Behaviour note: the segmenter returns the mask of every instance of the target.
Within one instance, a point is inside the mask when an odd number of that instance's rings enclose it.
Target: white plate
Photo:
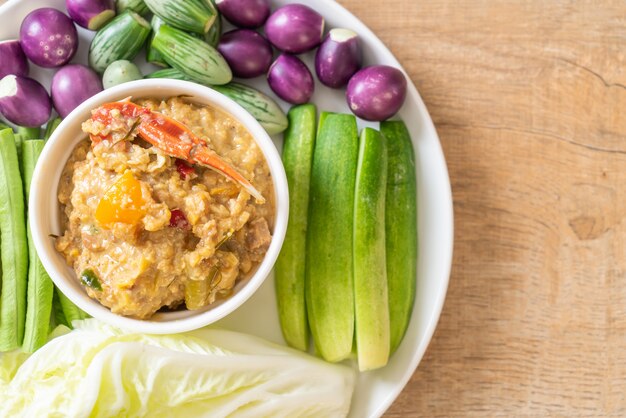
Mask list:
[[[437,324],[446,294],[451,264],[453,241],[453,217],[451,191],[445,161],[436,131],[426,108],[413,84],[409,83],[408,97],[399,115],[407,124],[412,137],[416,154],[418,189],[419,256],[417,294],[411,322],[403,343],[384,369],[360,374],[350,417],[380,417],[402,390],[415,370],[425,351]],[[277,313],[273,277],[270,277],[254,296],[243,306],[218,324],[226,328],[254,334],[279,343],[283,343]],[[363,41],[366,64],[386,64],[401,68],[399,63],[379,39],[360,21],[340,5],[330,0],[300,0],[324,15],[327,22],[327,28],[338,27],[350,28],[358,33]],[[32,10],[41,7],[52,7],[65,11],[65,0],[10,0],[0,8],[0,40],[18,37],[21,20]],[[321,110],[348,112],[343,92],[326,88],[317,83],[316,92],[312,100]],[[89,41],[93,33],[79,28],[80,40],[79,50],[73,62],[86,64]],[[31,75],[48,87],[54,70],[45,70],[31,65]],[[262,76],[250,84],[262,90],[269,91]],[[291,2],[286,0],[272,0],[274,7]],[[311,69],[312,54],[307,54],[305,60]],[[277,137],[273,139],[279,148],[282,140]],[[360,123],[361,126],[377,126],[370,123]],[[150,72],[146,65],[143,70]],[[289,106],[281,103],[286,110]]]

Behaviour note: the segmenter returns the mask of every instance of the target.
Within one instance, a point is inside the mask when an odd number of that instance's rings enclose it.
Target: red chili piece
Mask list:
[[[178,209],[171,210],[170,227],[174,227],[179,228],[185,230],[190,230],[191,226],[182,210]]]
[[[176,159],[175,163],[177,168],[177,170],[180,175],[181,179],[185,180],[190,175],[195,173],[195,168],[184,161],[180,159]]]

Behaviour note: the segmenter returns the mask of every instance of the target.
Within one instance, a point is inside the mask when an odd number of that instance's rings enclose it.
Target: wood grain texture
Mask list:
[[[439,326],[425,357],[406,389],[387,413],[386,417],[581,416],[626,416],[626,230],[626,90],[626,3],[622,1],[484,1],[340,0],[343,4],[372,28],[402,62],[420,92],[435,122],[448,162],[455,204],[455,253],[449,292]]]

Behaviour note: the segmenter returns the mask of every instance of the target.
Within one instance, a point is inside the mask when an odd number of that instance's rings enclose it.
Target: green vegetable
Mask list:
[[[44,135],[44,139],[46,140],[50,138],[52,134],[60,124],[62,120],[60,117],[57,117],[48,122]]]
[[[23,140],[37,139],[41,139],[41,128],[39,127],[24,127],[18,126],[15,133],[21,135]]]
[[[136,13],[140,15],[146,15],[150,11],[149,9],[143,0],[116,0],[116,9],[118,15],[128,10]]]
[[[204,0],[145,0],[146,4],[154,14],[158,16],[169,25],[182,30],[202,34],[207,33],[215,21],[218,13],[212,3]]]
[[[353,245],[353,216],[355,181],[358,153],[358,136],[355,116],[344,114],[328,114],[319,128],[314,153],[311,177],[306,262],[306,300],[309,323],[316,346],[323,358],[329,361],[339,361],[348,357],[351,353],[354,331]]]
[[[89,65],[95,70],[101,73],[113,62],[119,60],[132,60],[141,49],[151,30],[149,23],[135,12],[130,11],[126,11],[113,19],[97,32],[91,43],[89,51]]]
[[[179,70],[174,68],[165,68],[153,72],[143,77],[147,79],[163,78],[174,79],[189,81],[193,81]]]
[[[163,24],[159,28],[152,41],[152,47],[160,53],[168,64],[184,73],[190,78],[198,83],[212,85],[221,85],[230,82],[232,78],[232,71],[223,57],[216,49],[205,42],[176,28]]]
[[[51,324],[51,331],[58,325],[70,326],[70,325],[65,317],[59,296],[60,291],[55,287],[53,294],[53,302]]]
[[[19,347],[23,340],[26,308],[26,287],[28,263],[28,254],[26,232],[24,194],[19,168],[18,157],[12,130],[7,129],[0,131],[0,228],[1,240],[0,251],[2,266],[2,283],[0,299],[0,351],[7,351]]]
[[[268,134],[273,135],[284,131],[287,127],[289,123],[285,114],[276,102],[272,98],[253,88],[243,84],[233,82],[219,86],[210,86],[215,90],[225,95],[237,103],[252,115],[261,124]]]
[[[305,298],[305,265],[307,222],[309,198],[309,187],[316,132],[316,108],[312,103],[292,107],[288,114],[289,126],[284,135],[282,157],[288,182],[290,215],[285,240],[275,268],[275,280],[279,314],[282,331],[286,341],[290,346],[306,351],[308,346],[308,334]]]
[[[212,267],[209,272],[208,276],[203,280],[188,280],[185,284],[185,304],[188,309],[193,310],[202,308],[206,306],[212,289],[219,280],[221,280],[220,275],[220,269],[216,267]]]
[[[22,149],[24,141],[24,139],[22,135],[16,132],[13,136],[13,141],[14,139],[17,154],[20,167],[20,172],[21,170],[22,158]]]
[[[217,12],[217,8],[216,8],[213,0],[210,0],[217,14],[215,20],[209,29],[204,36],[204,40],[210,45],[214,47],[217,47],[222,34],[223,27],[221,15]]]
[[[103,87],[106,89],[127,82],[141,79],[142,75],[138,67],[133,63],[127,60],[119,60],[110,64],[105,71],[103,75]]]
[[[418,248],[417,233],[417,195],[415,165],[413,147],[409,133],[404,123],[400,121],[387,121],[381,123],[381,131],[387,140],[388,148],[388,167],[386,205],[386,257],[390,314],[391,346],[391,354],[397,349],[404,336],[410,320],[415,298],[416,286]]]
[[[0,130],[9,129],[10,129],[12,128],[8,125],[4,123],[1,123],[0,121]]]
[[[327,363],[312,356],[241,333],[207,328],[174,335],[151,335],[131,333],[91,319],[75,322],[76,329],[68,333],[64,326],[54,332],[57,336],[28,359],[12,356],[5,361],[8,373],[0,375],[0,417],[30,417],[133,417],[148,416],[179,417],[224,416],[277,417],[340,417],[348,414],[356,376],[351,368]]]
[[[390,332],[385,250],[385,201],[387,174],[387,157],[386,140],[378,131],[366,127],[361,134],[359,148],[359,156],[356,179],[354,215],[354,279],[355,309],[355,330],[359,370],[364,371],[386,366],[389,355]]]
[[[156,49],[152,48],[152,42],[155,34],[160,26],[165,23],[163,20],[154,14],[150,22],[152,30],[151,35],[146,44],[146,61],[152,64],[163,67],[167,67],[169,66],[165,60],[162,56]]]
[[[270,135],[278,134],[286,129],[288,125],[287,117],[280,107],[272,98],[257,90],[246,85],[234,82],[219,86],[206,85],[223,94],[240,105],[256,119]],[[179,70],[172,68],[166,68],[147,75],[145,78],[166,78],[193,81]]]
[[[73,325],[73,321],[77,320],[81,320],[89,317],[89,315],[84,312],[73,304],[57,287],[56,289],[56,294],[58,297],[66,323],[71,327]]]
[[[85,269],[81,274],[80,281],[86,286],[98,291],[102,290],[101,284],[99,279],[95,273],[92,269]]]
[[[29,226],[27,224],[27,231],[29,255],[29,263],[27,293],[27,307],[24,339],[22,349],[27,352],[33,352],[45,344],[48,336],[54,289],[53,284],[37,255],[31,235]],[[24,142],[23,154],[24,182],[27,197],[29,194],[31,181],[36,162],[44,146],[44,140],[28,140]]]

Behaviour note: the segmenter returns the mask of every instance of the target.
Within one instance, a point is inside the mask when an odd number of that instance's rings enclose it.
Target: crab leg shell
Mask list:
[[[142,119],[142,123],[137,128],[138,136],[170,155],[193,164],[198,164],[212,169],[244,187],[257,201],[266,202],[259,191],[244,177],[234,168],[206,146],[203,142],[183,125],[162,115]]]

